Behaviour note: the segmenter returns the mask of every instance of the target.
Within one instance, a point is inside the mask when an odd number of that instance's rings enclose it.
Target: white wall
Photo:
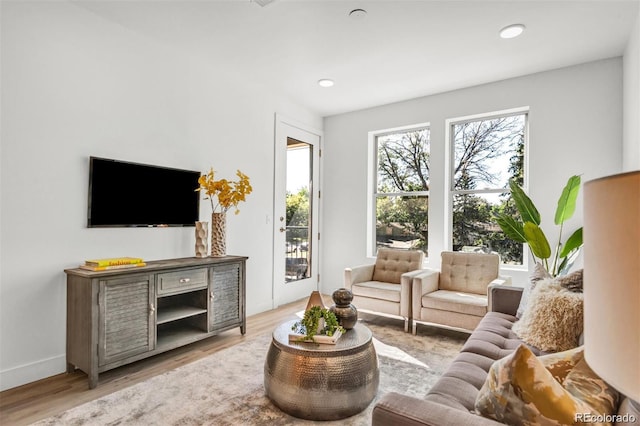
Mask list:
[[[325,176],[323,182],[324,216],[322,290],[329,294],[343,284],[343,268],[371,262],[366,258],[367,186],[367,135],[369,131],[427,122],[431,122],[431,178],[429,234],[430,267],[440,268],[439,254],[446,246],[444,235],[445,187],[444,170],[445,148],[445,119],[521,107],[529,106],[529,193],[541,212],[543,220],[542,226],[551,241],[557,240],[557,227],[552,223],[557,201],[568,178],[574,174],[582,174],[583,181],[620,171],[622,166],[622,59],[616,58],[532,75],[326,118],[324,122],[325,144],[323,155],[325,163]],[[582,212],[579,206],[574,218],[564,226],[571,232],[582,224]],[[524,283],[528,274],[524,271],[504,271],[518,283]]]
[[[256,84],[236,81],[230,70],[224,73],[224,57],[212,62],[191,58],[66,2],[2,2],[2,70],[1,188],[0,357],[0,388],[5,389],[65,371],[65,268],[75,267],[87,258],[128,255],[152,259],[194,256],[194,228],[144,229],[86,229],[88,162],[89,155],[205,171],[211,166],[232,179],[237,167],[251,177],[254,189],[238,216],[231,214],[228,219],[228,253],[250,256],[247,267],[247,313],[251,314],[272,308],[272,226],[266,221],[273,213],[273,152],[274,114],[278,112],[316,128],[322,128],[321,118]],[[201,218],[206,219],[210,212],[207,202],[202,203]],[[145,182],[138,182],[140,195],[144,197]]]
[[[624,147],[623,162],[623,171],[640,170],[640,11],[639,9],[635,25],[630,36],[623,58],[624,94],[623,99],[624,107],[623,130]]]

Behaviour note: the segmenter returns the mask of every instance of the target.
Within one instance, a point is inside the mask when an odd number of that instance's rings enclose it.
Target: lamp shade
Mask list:
[[[588,364],[596,373],[619,391],[635,401],[640,401],[640,171],[636,171],[597,179],[586,183],[584,187],[584,315],[585,357]]]

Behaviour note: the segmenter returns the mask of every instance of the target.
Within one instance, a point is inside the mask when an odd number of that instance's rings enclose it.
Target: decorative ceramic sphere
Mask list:
[[[353,299],[353,294],[347,288],[341,288],[333,292],[332,298],[337,306],[345,306],[350,304]]]
[[[336,316],[340,325],[347,330],[353,329],[357,322],[357,309],[350,303],[353,299],[353,294],[348,289],[340,288],[332,293],[332,298],[336,304],[330,307],[330,311],[334,313]]]

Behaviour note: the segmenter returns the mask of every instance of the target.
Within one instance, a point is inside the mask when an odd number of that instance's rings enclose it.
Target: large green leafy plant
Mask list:
[[[569,238],[563,243],[562,238],[564,223],[572,217],[574,213],[581,180],[579,175],[570,177],[559,198],[554,220],[555,224],[560,226],[558,240],[553,251],[545,234],[540,226],[541,222],[540,214],[531,199],[527,196],[522,188],[513,179],[509,183],[512,197],[518,212],[516,218],[503,213],[495,216],[497,223],[508,238],[528,245],[535,260],[540,262],[552,277],[564,274],[568,271],[578,254],[583,242],[582,235],[582,227],[573,232]]]

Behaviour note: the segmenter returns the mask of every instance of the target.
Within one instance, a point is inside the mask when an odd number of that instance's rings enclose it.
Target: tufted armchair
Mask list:
[[[379,248],[375,264],[365,265],[345,269],[344,276],[344,287],[350,290],[354,296],[352,302],[358,310],[389,316],[402,317],[405,322],[405,331],[409,332],[409,323],[411,316],[411,291],[413,278],[423,272],[422,265],[424,255],[422,251]]]
[[[504,285],[511,285],[511,277],[499,277],[499,256],[495,254],[456,252],[443,252],[440,272],[434,270],[421,274],[413,279],[412,296],[412,308],[413,334],[417,333],[417,323],[425,323],[438,324],[468,330],[473,330],[491,307],[488,303],[487,295],[489,286]]]

